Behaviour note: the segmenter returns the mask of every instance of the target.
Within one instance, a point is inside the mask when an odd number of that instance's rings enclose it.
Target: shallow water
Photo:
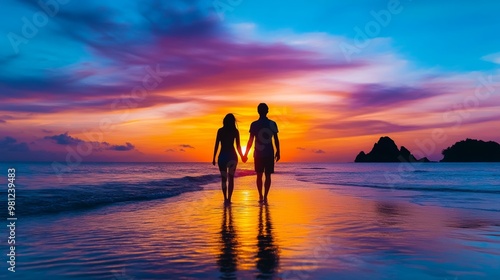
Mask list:
[[[18,279],[151,279],[381,279],[493,279],[500,276],[500,223],[496,212],[470,210],[417,205],[394,196],[376,194],[381,190],[370,189],[371,193],[361,198],[328,189],[323,186],[299,181],[287,174],[275,174],[268,205],[259,205],[252,177],[238,177],[232,206],[226,208],[221,201],[221,194],[216,183],[207,185],[203,191],[191,192],[168,198],[130,203],[122,202],[89,210],[19,218],[19,246]]]
[[[278,164],[268,205],[258,204],[250,164],[241,164],[231,208],[223,206],[215,168],[207,164],[100,164],[78,165],[60,181],[48,164],[16,164],[17,258],[15,279],[333,279],[494,279],[500,277],[500,204],[498,164],[435,164],[408,166],[397,164]],[[10,275],[5,263],[0,276]]]

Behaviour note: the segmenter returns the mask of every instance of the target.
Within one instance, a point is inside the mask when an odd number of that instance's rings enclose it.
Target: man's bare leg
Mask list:
[[[267,197],[270,189],[271,183],[271,173],[266,173],[265,176],[266,177],[265,180],[264,184],[265,188],[264,197],[264,201],[267,202]]]
[[[262,177],[263,173],[262,172],[258,172],[256,181],[257,187],[259,194],[259,200],[260,202],[263,201],[262,189],[263,185]]]

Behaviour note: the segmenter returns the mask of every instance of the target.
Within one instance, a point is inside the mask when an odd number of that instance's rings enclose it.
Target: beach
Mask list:
[[[111,203],[84,209],[18,217],[18,260],[14,279],[368,279],[494,279],[500,275],[500,222],[498,212],[416,204],[401,197],[414,196],[410,190],[359,188],[311,183],[299,180],[285,171],[274,176],[268,204],[260,204],[251,172],[244,172],[243,176],[238,176],[231,206],[224,206],[219,183],[212,181],[202,186],[202,190],[191,191],[165,198]]]

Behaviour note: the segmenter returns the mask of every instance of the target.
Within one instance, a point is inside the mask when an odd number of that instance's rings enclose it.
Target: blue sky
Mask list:
[[[489,54],[500,52],[500,21],[499,17],[500,9],[500,2],[487,0],[471,1],[464,0],[450,1],[415,0],[403,0],[399,2],[403,12],[392,15],[392,19],[387,26],[382,28],[379,36],[391,38],[395,49],[412,59],[418,64],[424,67],[437,67],[452,71],[492,70],[498,65],[480,59]],[[318,1],[297,0],[285,1],[244,0],[227,17],[227,21],[238,22],[254,22],[261,28],[268,31],[291,29],[298,33],[322,32],[352,38],[357,34],[354,29],[357,25],[363,30],[367,23],[373,20],[372,11],[378,12],[386,8],[391,1],[386,0]]]
[[[399,14],[392,14],[388,26],[382,27],[377,37],[391,39],[391,48],[410,59],[417,65],[424,67],[435,67],[450,71],[478,71],[495,69],[497,65],[480,58],[500,52],[499,20],[500,2],[484,0],[475,1],[387,0],[368,1],[356,0],[347,2],[320,0],[316,1],[296,0],[287,1],[239,0],[232,0],[236,5],[226,13],[225,19],[221,26],[237,23],[252,23],[258,26],[259,30],[272,36],[273,32],[281,32],[287,30],[297,33],[310,33],[319,32],[352,39],[356,36],[355,26],[363,30],[370,21],[374,20],[372,13],[387,9],[389,3],[398,3],[402,10]],[[68,17],[63,25],[57,25],[52,20],[27,44],[20,44],[19,48],[26,51],[17,57],[7,35],[11,32],[21,35],[22,17],[26,17],[31,20],[34,13],[38,11],[39,7],[34,0],[6,0],[0,14],[2,21],[0,29],[3,35],[0,40],[0,59],[5,60],[16,56],[20,62],[12,66],[9,71],[13,75],[26,71],[34,62],[43,66],[44,60],[55,66],[63,65],[75,62],[79,57],[89,55],[84,46],[74,40],[76,36],[89,36],[97,26],[74,25],[75,31],[71,37],[63,36],[66,28],[73,28]],[[95,1],[79,2],[66,0],[68,4],[59,4],[61,9],[72,12],[69,16],[84,12],[85,16],[95,24],[106,23],[107,17],[117,19],[113,23],[130,24],[141,21],[141,9],[146,10],[148,1],[141,5],[133,1],[106,1],[105,5]],[[208,14],[214,11],[214,3],[232,3],[228,0],[214,1],[174,1],[176,6],[188,5],[196,2],[201,11]],[[52,56],[57,52],[57,60]]]

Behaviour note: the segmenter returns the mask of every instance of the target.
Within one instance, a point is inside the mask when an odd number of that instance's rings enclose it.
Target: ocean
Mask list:
[[[118,203],[160,199],[178,195],[187,192],[203,190],[203,185],[220,181],[217,169],[207,163],[84,163],[61,175],[55,172],[51,165],[46,163],[17,163],[8,165],[1,163],[0,170],[4,170],[6,178],[8,168],[15,167],[17,171],[17,193],[20,215],[36,215],[79,210]],[[277,173],[293,177],[300,181],[322,184],[333,190],[352,192],[362,196],[370,195],[366,188],[389,191],[392,197],[406,198],[413,203],[493,211],[500,211],[500,164],[491,163],[310,163],[280,163]],[[251,164],[240,164],[237,176],[253,175]],[[4,188],[2,198],[6,197]]]
[[[282,252],[279,265],[263,274],[261,265],[277,263],[274,257],[254,262],[259,254],[245,253],[246,243],[260,233],[249,221],[259,222],[251,213],[262,216],[262,206],[257,203],[251,162],[239,165],[232,208],[236,216],[234,226],[243,229],[239,243],[224,243],[231,234],[220,220],[227,218],[226,208],[222,204],[217,168],[208,163],[82,163],[59,177],[49,163],[0,163],[4,186],[1,191],[2,203],[6,207],[1,216],[7,219],[7,169],[15,167],[16,173],[17,261],[15,276],[20,279],[38,277],[56,279],[217,279],[263,278],[270,279],[362,279],[367,276],[377,279],[398,279],[398,273],[403,273],[406,279],[472,279],[500,276],[500,163],[422,163],[414,164],[378,163],[277,163],[270,195],[269,208],[274,217],[274,230],[279,232]],[[301,265],[313,249],[303,238],[309,234],[344,239],[331,258],[326,257],[317,262]],[[465,259],[449,263],[435,256],[447,252],[415,252],[412,238],[427,240],[436,230],[444,236],[433,237],[433,241],[446,248],[460,251]],[[406,223],[405,219],[427,223],[438,223],[433,215],[440,216],[439,225],[429,228],[424,225],[399,225],[391,238],[395,226],[379,225],[380,220],[362,217],[366,211],[372,212],[372,208],[366,208],[365,202],[375,204],[374,212],[395,223]],[[232,249],[241,247],[243,257],[234,257],[234,269],[224,270],[220,258],[232,258]],[[457,268],[456,264],[467,259],[467,255],[477,257],[478,262],[465,269]],[[381,251],[369,249],[370,260],[363,260],[367,250],[383,239],[386,243]],[[301,226],[287,217],[299,212],[305,217]],[[343,223],[335,224],[333,216],[348,217]],[[404,260],[405,264],[398,268],[393,254]],[[12,276],[4,262],[2,274]],[[338,235],[343,230],[335,231],[340,225],[350,235]],[[273,205],[273,193],[282,194]],[[303,194],[288,199],[287,193]],[[224,248],[219,248],[221,231]],[[401,240],[401,234],[407,235],[408,241]],[[356,231],[351,227],[357,222]],[[352,264],[342,266],[345,261]],[[280,214],[286,207],[287,213]]]

